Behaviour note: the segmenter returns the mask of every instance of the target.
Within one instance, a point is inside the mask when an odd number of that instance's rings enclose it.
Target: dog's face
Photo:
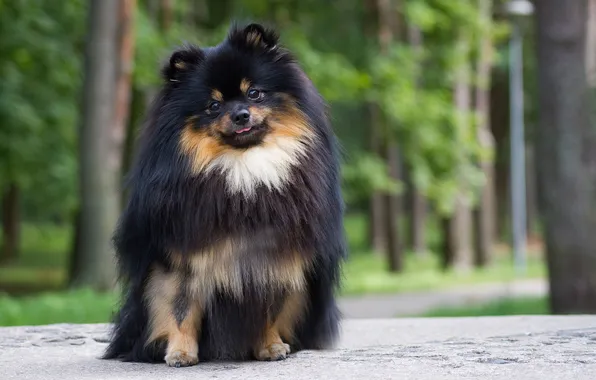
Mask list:
[[[217,140],[222,149],[230,148],[245,149],[262,144],[270,133],[285,133],[279,130],[279,123],[283,121],[286,126],[285,134],[297,134],[295,127],[305,127],[305,121],[296,101],[298,92],[302,90],[300,80],[291,60],[277,47],[277,36],[259,25],[252,24],[242,29],[233,29],[225,42],[218,46],[206,49],[190,48],[177,51],[171,56],[170,61],[163,71],[166,78],[176,86],[175,101],[183,103],[186,110],[188,123],[194,133]]]
[[[183,118],[178,140],[178,147],[182,154],[188,158],[192,175],[200,175],[214,171],[225,176],[231,193],[240,191],[251,196],[259,185],[280,189],[283,184],[288,182],[292,166],[299,165],[309,145],[314,141],[315,130],[310,123],[313,103],[320,100],[309,93],[308,80],[287,51],[278,47],[278,40],[276,34],[255,23],[243,28],[233,28],[224,42],[217,46],[209,48],[187,47],[173,53],[163,71],[167,84],[166,98],[162,112],[177,115]]]
[[[168,105],[184,115],[184,125],[179,136],[179,145],[183,154],[189,157],[194,175],[217,169],[228,176],[231,189],[252,192],[259,183],[270,187],[276,187],[286,180],[291,166],[296,164],[315,134],[308,120],[308,107],[299,99],[304,99],[304,82],[306,78],[287,52],[277,46],[277,35],[259,25],[252,24],[244,28],[233,28],[225,42],[215,47],[202,49],[190,47],[174,52],[162,72],[170,87]]]

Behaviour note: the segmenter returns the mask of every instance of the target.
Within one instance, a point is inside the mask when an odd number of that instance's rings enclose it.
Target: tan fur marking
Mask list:
[[[286,94],[278,94],[283,100],[283,107],[279,111],[272,113],[268,121],[268,122],[273,132],[269,134],[274,138],[285,137],[292,138],[306,142],[313,140],[315,136],[313,131],[308,122],[305,114],[297,107],[295,99]]]
[[[175,68],[182,70],[186,68],[186,64],[185,63],[181,61],[178,61],[174,63]]]
[[[232,239],[228,239],[206,251],[194,254],[188,258],[188,266],[191,271],[191,279],[189,283],[189,290],[192,297],[197,299],[206,300],[217,290],[226,292],[231,295],[240,299],[244,289],[243,277],[248,276],[253,284],[257,286],[276,287],[294,292],[300,292],[304,287],[306,282],[304,273],[310,264],[306,261],[302,255],[295,254],[285,259],[261,261],[252,259],[241,254],[243,242]],[[172,254],[171,261],[176,268],[181,268],[185,264],[180,255]]]
[[[223,102],[223,95],[219,90],[215,89],[213,89],[211,95],[214,100],[221,102]]]
[[[249,33],[246,35],[246,41],[248,45],[257,46],[261,43],[262,37],[261,39],[261,34],[258,32],[254,31]]]
[[[281,137],[292,138],[307,141],[314,138],[314,134],[305,119],[297,109],[296,111],[280,113],[274,115],[269,122],[272,131],[267,137],[277,138]]]
[[[240,86],[240,90],[245,94],[247,93],[251,85],[250,81],[245,78],[241,80]]]
[[[193,123],[196,121],[200,119],[201,118],[197,115],[195,115],[188,117],[186,120],[186,121],[188,124]]]
[[[146,298],[149,306],[150,322],[150,336],[145,344],[149,344],[159,339],[167,339],[168,343],[165,358],[167,364],[172,366],[176,365],[183,366],[192,365],[198,363],[198,341],[199,333],[198,328],[201,316],[200,302],[193,301],[184,319],[179,325],[174,314],[174,300],[183,285],[181,277],[176,273],[166,273],[162,268],[155,268],[150,276],[146,294]]]
[[[303,291],[298,291],[290,294],[283,305],[282,309],[274,322],[269,321],[265,329],[263,339],[259,346],[255,348],[255,355],[258,360],[275,360],[285,358],[290,352],[290,346],[284,342],[291,342],[294,337],[294,329],[296,325],[302,317],[306,304],[306,298]]]
[[[146,296],[149,307],[151,333],[147,343],[150,343],[158,339],[167,338],[169,334],[177,325],[172,312],[172,305],[181,285],[180,277],[175,274],[168,274],[159,268],[155,268],[149,278]]]
[[[267,118],[272,114],[272,109],[267,107],[251,106],[249,106],[248,109],[255,124],[261,124]]]
[[[209,131],[205,130],[198,131],[193,129],[192,124],[188,124],[182,131],[180,139],[180,145],[182,152],[190,158],[193,173],[199,173],[215,159],[225,153],[229,153],[234,152],[232,148],[225,145],[216,138],[210,135]]]
[[[168,333],[168,344],[165,359],[168,365],[172,366],[179,365],[183,366],[196,364],[198,361],[198,342],[199,332],[197,326],[199,326],[201,315],[202,314],[197,302],[193,302],[190,307],[186,316],[179,327],[174,319],[174,326]]]
[[[287,341],[292,341],[294,337],[294,328],[304,315],[307,301],[304,291],[298,291],[289,295],[284,304],[280,313],[275,321],[275,325],[281,336],[281,337]]]
[[[259,346],[255,348],[254,353],[255,357],[259,360],[276,360],[285,359],[290,352],[290,346],[282,341],[276,326],[275,324],[268,323],[264,333],[264,337]]]

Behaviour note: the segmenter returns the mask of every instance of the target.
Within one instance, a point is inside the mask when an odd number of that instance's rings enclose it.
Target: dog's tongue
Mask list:
[[[250,131],[251,127],[249,127],[239,130],[238,130],[234,133],[239,134]]]

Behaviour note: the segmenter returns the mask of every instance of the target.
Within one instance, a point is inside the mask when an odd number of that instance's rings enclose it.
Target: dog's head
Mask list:
[[[305,113],[298,102],[303,90],[304,77],[288,52],[278,46],[278,38],[274,31],[266,29],[259,24],[251,24],[243,28],[233,26],[226,40],[216,47],[201,49],[194,46],[189,46],[174,52],[162,72],[171,87],[170,101],[179,103],[186,115],[186,124],[180,136],[182,149],[195,158],[194,166],[198,169],[207,166],[223,154],[234,154],[248,149],[270,145],[281,139],[292,139],[304,142],[313,134]]]

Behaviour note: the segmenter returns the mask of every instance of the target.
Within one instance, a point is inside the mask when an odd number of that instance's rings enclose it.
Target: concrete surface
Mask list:
[[[536,317],[494,317],[472,318],[346,320],[343,324],[343,337],[337,348],[329,351],[301,352],[282,362],[204,363],[188,368],[170,368],[163,364],[123,363],[98,359],[106,345],[108,325],[54,325],[35,327],[0,328],[0,380],[40,380],[193,379],[372,379],[440,380],[445,379],[523,379],[592,380],[596,378],[596,316]]]
[[[545,296],[548,290],[548,283],[543,279],[532,279],[490,284],[484,284],[427,292],[417,292],[381,295],[368,295],[353,297],[344,297],[339,300],[339,306],[346,318],[392,318],[398,316],[412,316],[421,314],[440,307],[454,307],[493,301],[505,297],[525,297],[530,296],[534,297]]]

